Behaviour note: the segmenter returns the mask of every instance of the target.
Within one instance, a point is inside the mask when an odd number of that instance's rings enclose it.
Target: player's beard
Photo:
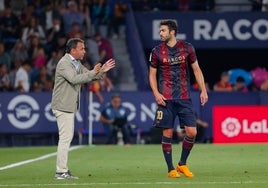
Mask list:
[[[168,43],[171,39],[171,35],[169,35],[165,37],[161,37],[161,41],[165,43]]]

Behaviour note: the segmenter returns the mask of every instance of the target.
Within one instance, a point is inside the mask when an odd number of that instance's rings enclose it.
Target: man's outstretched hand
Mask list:
[[[115,67],[115,61],[114,59],[110,59],[107,61],[102,65],[101,63],[97,63],[94,67],[93,70],[96,72],[94,73],[99,73],[100,71],[104,72],[104,73],[109,71],[111,69]]]
[[[101,68],[102,71],[105,72],[106,72],[115,67],[115,60],[114,59],[110,59],[104,63]]]

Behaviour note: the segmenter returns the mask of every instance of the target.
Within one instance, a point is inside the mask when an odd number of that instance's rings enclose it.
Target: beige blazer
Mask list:
[[[77,71],[69,54],[66,53],[60,60],[57,65],[56,69],[54,87],[52,95],[52,99],[51,106],[52,109],[67,112],[75,112],[79,109],[80,103],[80,95],[81,85],[85,83],[89,82],[93,80],[102,79],[103,75],[103,72],[99,72],[97,75],[93,70],[89,70],[85,67],[79,62],[79,68]]]

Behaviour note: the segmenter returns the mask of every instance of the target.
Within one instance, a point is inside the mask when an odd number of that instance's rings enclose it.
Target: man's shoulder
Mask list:
[[[152,52],[156,51],[160,51],[158,50],[166,46],[165,43],[164,44],[163,42],[155,46],[152,50]]]
[[[111,103],[109,102],[107,103],[106,103],[103,109],[104,111],[108,109],[111,109],[112,107]]]
[[[190,42],[182,40],[178,40],[177,43],[178,46],[183,46],[188,47],[189,46],[193,46]]]
[[[65,55],[61,57],[58,63],[59,64],[60,64],[67,61],[71,61],[70,55],[66,53]]]

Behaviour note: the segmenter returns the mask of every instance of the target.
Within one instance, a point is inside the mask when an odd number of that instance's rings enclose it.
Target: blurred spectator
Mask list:
[[[98,62],[99,62],[103,63],[107,61],[108,59],[113,58],[113,51],[112,46],[109,40],[102,37],[100,33],[96,33],[94,36],[94,40],[98,45],[99,57]]]
[[[268,0],[262,0],[262,11],[267,12],[268,10]]]
[[[49,0],[42,1],[44,0],[28,0],[28,4],[33,4],[34,8],[34,14],[38,17],[40,17],[41,13],[42,13],[44,8],[43,4],[47,1]]]
[[[220,80],[213,86],[213,90],[216,91],[232,91],[233,89],[229,81],[230,79],[230,74],[229,76],[228,72],[222,72],[220,78]]]
[[[52,51],[52,53],[50,54],[52,54],[46,65],[47,69],[47,72],[50,77],[54,77],[57,64],[60,59],[64,54],[64,52],[60,50],[55,50],[57,51]]]
[[[79,38],[84,39],[85,35],[84,31],[82,30],[78,23],[74,22],[72,25],[71,31],[68,33],[68,37],[71,38]]]
[[[249,0],[251,3],[251,8],[252,6],[251,10],[254,11],[261,11],[262,7],[262,0]]]
[[[10,91],[11,87],[10,89],[10,78],[8,72],[7,66],[4,64],[0,64],[0,91]]]
[[[93,92],[97,97],[99,102],[102,103],[104,102],[104,99],[100,89],[100,84],[98,80],[96,80],[91,82],[90,81],[88,88],[88,90]]]
[[[22,92],[29,92],[30,88],[30,81],[29,72],[31,69],[31,65],[28,61],[24,61],[16,73],[15,79],[15,83],[14,87],[15,91]]]
[[[39,47],[33,57],[33,63],[32,61],[33,68],[38,69],[39,69],[44,66],[46,66],[46,64],[47,62],[44,48],[40,47],[40,49]]]
[[[110,12],[109,6],[107,2],[109,0],[93,0],[92,10],[91,14],[92,22],[94,26],[94,33],[99,33],[100,31],[99,27],[103,24],[104,25],[108,25],[109,22]]]
[[[21,39],[18,39],[13,47],[10,51],[10,56],[12,61],[16,61],[17,60],[21,62],[25,61],[29,58],[27,49],[26,48]]]
[[[110,102],[106,104],[105,108],[102,110],[101,115],[99,120],[103,123],[106,132],[108,137],[106,144],[118,144],[117,135],[118,130],[121,130],[123,137],[124,144],[129,144],[131,143],[130,136],[129,121],[128,123],[127,117],[128,115],[127,110],[121,103],[121,99],[120,95],[116,94],[115,93],[112,97]]]
[[[121,25],[125,25],[125,15],[128,9],[130,2],[129,0],[110,0],[109,3],[110,8],[111,12],[111,20],[108,26],[108,31],[107,36],[108,38],[112,37],[116,39],[116,38],[120,37],[119,32],[119,26]]]
[[[190,10],[197,11],[211,11],[215,9],[215,0],[192,0],[190,4]]]
[[[156,4],[151,2],[153,1],[149,0],[132,0],[131,2],[131,6],[134,11],[151,11],[155,8],[154,5]]]
[[[32,66],[37,69],[46,64],[46,60],[44,47],[43,46],[40,41],[40,38],[36,36],[34,36],[30,39],[29,44],[28,51],[29,59],[32,63]]]
[[[103,79],[101,80],[99,80],[100,85],[100,89],[101,91],[110,92],[114,90],[114,87],[112,81],[110,79],[107,75],[107,73],[106,72],[103,76]]]
[[[19,17],[21,16],[23,12],[25,12],[27,7],[28,1],[26,0],[10,0],[9,3],[9,5],[13,11],[15,15]]]
[[[236,91],[247,92],[248,90],[247,86],[245,86],[245,80],[242,76],[238,76],[234,85],[233,86],[233,91]]]
[[[261,84],[260,89],[262,91],[268,91],[268,80],[265,81]]]
[[[13,91],[16,89],[14,87],[15,85],[16,74],[22,63],[20,60],[15,59],[12,63],[11,70],[9,71],[10,83],[10,90]]]
[[[195,91],[200,91],[200,90],[199,86],[197,82],[196,81],[193,85],[192,83],[191,89]],[[209,91],[210,91],[210,88],[208,83],[206,82],[205,81],[206,90]]]
[[[52,91],[53,89],[52,78],[47,74],[47,70],[45,66],[42,66],[40,69],[40,70],[37,76],[33,79],[32,86],[32,91]]]
[[[48,36],[51,31],[52,30],[55,28],[54,24],[58,24],[58,23],[54,23],[54,19],[61,19],[61,16],[59,12],[53,4],[51,0],[46,0],[44,4],[44,8],[39,18],[40,24],[43,28],[45,32],[46,36]],[[57,27],[61,27],[61,25],[58,25],[60,26],[55,26]],[[61,24],[61,21],[60,23]]]
[[[30,40],[30,44],[28,50],[29,58],[31,65],[32,69],[31,73],[31,77],[29,78],[34,78],[39,72],[39,68],[46,65],[47,61],[46,59],[45,50],[40,41],[40,38],[36,36],[33,36]]]
[[[22,39],[23,42],[26,47],[28,47],[32,38],[34,37],[38,37],[41,43],[44,44],[46,43],[46,38],[45,33],[42,27],[38,22],[38,21],[37,17],[32,17],[26,27],[23,28]]]
[[[34,5],[30,3],[28,4],[27,5],[25,11],[22,12],[20,18],[20,24],[22,28],[27,27],[30,22],[31,18],[36,16],[34,12]]]
[[[97,63],[98,57],[99,57],[98,50],[98,44],[92,39],[94,38],[87,38],[85,39],[86,53],[84,57],[85,62],[84,60],[85,63],[86,61],[89,65],[89,67],[94,67],[95,63]]]
[[[174,11],[178,10],[178,2],[174,0],[159,0],[160,2],[160,4],[159,9],[165,11]]]
[[[178,10],[181,11],[188,11],[190,6],[190,1],[192,0],[177,0],[178,4]]]
[[[58,34],[56,39],[55,37],[55,42],[54,42],[52,47],[52,51],[56,51],[59,50],[65,52],[65,47],[67,46],[65,46],[68,39],[68,37],[64,34],[60,33],[59,36]]]
[[[92,0],[88,1],[90,0],[79,0],[79,5],[78,10],[83,14],[84,18],[84,26],[83,30],[85,34],[86,37],[91,37],[92,35],[92,28],[91,21],[92,23],[91,16],[91,8],[93,3]]]
[[[16,15],[12,12],[12,9],[8,6],[6,6],[3,17],[0,18],[0,30],[1,36],[4,42],[6,50],[8,51],[12,48],[16,41],[20,36],[21,32],[20,28],[20,24],[19,20]]]
[[[50,29],[46,31],[47,42],[45,46],[45,49],[49,56],[49,58],[54,48],[57,44],[58,37],[59,38],[61,38],[61,36],[65,36],[64,27],[63,29],[62,19],[57,17],[56,17],[52,19],[53,23],[53,27]]]
[[[103,63],[107,61],[109,59],[114,58],[112,46],[109,40],[105,38],[102,37],[100,33],[96,33],[94,36],[94,40],[98,45],[98,50],[99,56],[97,62]],[[116,78],[116,69],[110,70],[107,74],[110,79],[113,80]]]
[[[5,47],[3,42],[0,42],[0,62],[1,64],[5,64],[7,66],[8,70],[9,71],[11,67],[11,58],[9,54],[9,53],[6,52]]]
[[[65,5],[67,5],[67,1],[63,1],[59,0],[60,1],[51,1],[53,2],[53,6],[58,10],[61,16],[62,16],[68,11],[68,7]]]
[[[67,34],[71,31],[72,27],[73,24],[76,23],[79,25],[80,29],[83,29],[83,25],[85,20],[84,17],[83,13],[79,12],[78,9],[76,1],[71,0],[71,1],[68,2],[68,7],[67,11],[63,14],[63,21],[65,34]]]
[[[140,6],[141,6],[140,10],[143,11],[149,11],[153,10],[153,7],[151,3],[150,4],[150,0],[141,0]]]

